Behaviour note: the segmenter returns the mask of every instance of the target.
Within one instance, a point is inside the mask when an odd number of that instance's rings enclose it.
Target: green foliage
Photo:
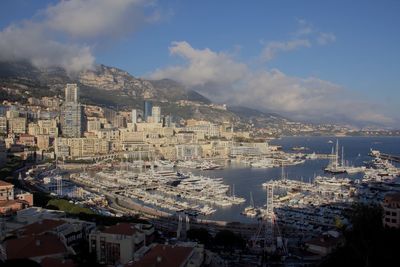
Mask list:
[[[5,165],[1,170],[0,168],[0,178],[5,179],[3,178],[12,177],[14,173],[14,172],[22,167],[23,167],[24,163],[21,159],[21,158],[16,156],[12,156],[7,158],[7,161]]]
[[[211,235],[208,231],[208,230],[204,228],[199,228],[201,229],[191,229],[188,231],[187,232],[187,238],[191,240],[196,241],[207,246],[211,244],[213,239]]]
[[[71,214],[78,214],[82,213],[87,214],[94,214],[94,212],[93,211],[89,209],[76,204],[71,203],[67,200],[63,199],[51,199],[47,204],[47,208],[57,209],[65,212]]]
[[[356,204],[352,212],[348,216],[352,224],[352,228],[344,233],[346,239],[346,243],[344,247],[340,248],[329,256],[320,266],[392,266],[393,262],[397,262],[400,236],[400,229],[388,229],[383,227],[382,220],[382,208],[377,205],[366,205]]]
[[[220,230],[216,235],[214,239],[214,241],[216,245],[224,247],[225,250],[231,250],[235,248],[239,248],[243,249],[245,246],[245,241],[241,236],[236,234],[231,231],[227,230]]]

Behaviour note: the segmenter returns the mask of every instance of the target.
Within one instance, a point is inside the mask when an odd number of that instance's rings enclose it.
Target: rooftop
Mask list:
[[[384,198],[385,202],[400,202],[400,193],[388,193],[390,194],[386,194]]]
[[[37,236],[28,236],[15,239],[10,239],[6,241],[4,245],[6,250],[7,258],[8,259],[30,258],[35,257],[50,255],[65,253],[67,252],[67,248],[65,246],[55,235],[49,234]]]
[[[61,220],[44,219],[44,220],[39,221],[25,226],[18,229],[16,231],[23,235],[34,235],[41,234],[47,231],[49,231],[61,225],[66,223],[65,221]]]
[[[6,182],[2,180],[0,180],[0,187],[7,186],[12,186],[13,188],[14,185],[10,183]]]
[[[118,235],[133,235],[139,230],[135,228],[135,224],[131,223],[118,223],[118,224],[108,227],[101,231],[103,233],[113,234]]]
[[[172,267],[178,267],[182,266],[186,263],[193,252],[193,247],[186,247],[167,245],[163,245],[157,244],[146,254],[137,262],[128,263],[126,266],[139,267],[155,266]]]

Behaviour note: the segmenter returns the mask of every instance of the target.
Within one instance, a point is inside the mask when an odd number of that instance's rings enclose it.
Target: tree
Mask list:
[[[237,235],[231,231],[227,230],[220,230],[216,235],[214,240],[216,245],[222,246],[226,249],[231,250],[234,248],[244,248],[245,246],[245,242],[243,238],[239,235]]]
[[[213,239],[210,233],[204,228],[199,228],[201,229],[191,229],[187,231],[187,238],[191,240],[196,241],[207,246],[211,244]]]

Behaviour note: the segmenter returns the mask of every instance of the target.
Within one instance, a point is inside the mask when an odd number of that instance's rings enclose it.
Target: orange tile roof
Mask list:
[[[135,228],[135,224],[129,223],[118,223],[118,224],[108,227],[100,232],[104,233],[120,235],[125,235],[129,236],[133,235],[137,232],[139,231],[139,230]]]
[[[0,207],[5,207],[13,205],[17,203],[21,203],[17,200],[0,200]]]
[[[151,266],[156,267],[160,266],[165,267],[178,267],[183,266],[184,263],[187,262],[193,251],[193,248],[189,247],[184,247],[168,245],[162,245],[158,244],[151,249],[148,253],[143,256],[143,258],[136,262],[128,263],[125,267],[144,267]]]
[[[15,239],[10,239],[5,242],[5,247],[6,251],[7,259],[12,259],[29,258],[50,255],[58,254],[67,253],[67,249],[63,243],[55,235],[49,234],[37,236],[28,236]]]
[[[47,231],[50,231],[55,228],[61,225],[66,223],[66,222],[62,220],[44,219],[44,220],[33,223],[20,228],[15,230],[15,232],[17,232],[23,235],[34,235],[41,234]]]
[[[0,187],[3,186],[15,186],[13,184],[6,182],[2,180],[0,180]]]

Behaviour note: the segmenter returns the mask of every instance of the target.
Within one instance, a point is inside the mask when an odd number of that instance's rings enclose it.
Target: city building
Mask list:
[[[81,137],[84,131],[85,125],[84,114],[83,107],[78,103],[71,102],[63,103],[61,114],[61,129],[63,137]]]
[[[184,144],[180,145],[176,145],[176,159],[180,160],[195,159],[201,158],[202,154],[202,149],[200,145],[195,144],[185,145],[187,144]]]
[[[27,123],[27,119],[24,117],[13,117],[8,120],[8,129],[10,134],[21,134],[26,133]]]
[[[4,135],[7,134],[7,118],[3,116],[0,116],[0,135]]]
[[[61,219],[42,219],[24,226],[16,229],[11,233],[19,237],[33,235],[38,236],[47,233],[53,233],[58,235],[62,237],[65,242],[68,246],[76,244],[82,240],[87,240],[90,232],[95,229],[96,225],[92,222],[83,221],[78,219],[63,218]]]
[[[138,116],[137,111],[136,109],[132,109],[131,114],[131,122],[133,123],[137,123]]]
[[[42,135],[48,135],[52,137],[56,137],[58,136],[58,132],[57,121],[54,119],[49,119],[47,120],[39,120],[38,122],[39,130],[39,134]]]
[[[174,245],[156,244],[139,260],[136,262],[131,262],[125,266],[139,267],[156,266],[186,267],[198,267],[202,266],[204,259],[204,250],[202,247]]]
[[[37,136],[36,137],[36,143],[37,147],[41,150],[47,150],[50,146],[50,136],[48,135],[39,135]]]
[[[0,168],[4,166],[6,164],[7,158],[7,150],[5,141],[1,136],[0,138]]]
[[[161,121],[161,108],[159,106],[156,106],[152,107],[152,122],[155,123],[160,123]]]
[[[400,228],[400,193],[392,193],[385,195],[384,200],[382,204],[383,210],[383,225],[388,227],[399,228]]]
[[[35,136],[28,134],[20,134],[19,137],[19,144],[21,144],[25,146],[31,146],[29,147],[35,146],[36,142],[35,140]]]
[[[148,120],[148,117],[152,116],[152,103],[149,101],[145,100],[144,102],[143,115],[143,120],[146,121]]]
[[[87,124],[87,131],[90,132],[95,132],[100,130],[101,128],[101,123],[99,119],[95,118],[91,118],[89,119],[88,117]]]
[[[33,198],[32,194],[23,191],[17,192],[14,196],[14,185],[0,180],[0,215],[10,214],[29,206],[33,206]]]
[[[96,138],[57,138],[55,141],[55,152],[58,157],[63,158],[69,157],[73,158],[86,157],[97,155],[101,155],[109,153],[110,149],[110,143],[106,139]]]
[[[141,248],[146,245],[146,234],[141,228],[140,224],[126,223],[120,223],[112,226],[108,227],[103,230],[98,230],[91,233],[89,237],[89,252],[95,252],[97,260],[100,264],[114,265],[117,264],[125,264],[135,259],[135,253]],[[151,226],[149,231],[154,232],[154,228]]]
[[[65,90],[65,102],[69,102],[78,103],[78,88],[77,84],[67,84]]]
[[[44,259],[49,257],[58,259],[62,259],[70,255],[75,254],[72,248],[68,247],[57,235],[51,234],[45,234],[37,236],[32,235],[14,239],[8,239],[0,246],[2,253],[0,253],[1,260],[24,259],[30,259],[35,261],[39,263]]]
[[[309,252],[316,254],[322,257],[327,255],[329,254],[336,249],[344,244],[344,238],[338,232],[334,231],[328,231],[319,236],[318,236],[307,241],[305,244],[306,247]]]
[[[76,84],[67,84],[65,91],[65,101],[61,109],[61,119],[60,117],[62,134],[65,137],[73,137],[77,138],[82,136],[86,125],[85,120],[84,109],[82,105],[78,101],[78,88]]]

